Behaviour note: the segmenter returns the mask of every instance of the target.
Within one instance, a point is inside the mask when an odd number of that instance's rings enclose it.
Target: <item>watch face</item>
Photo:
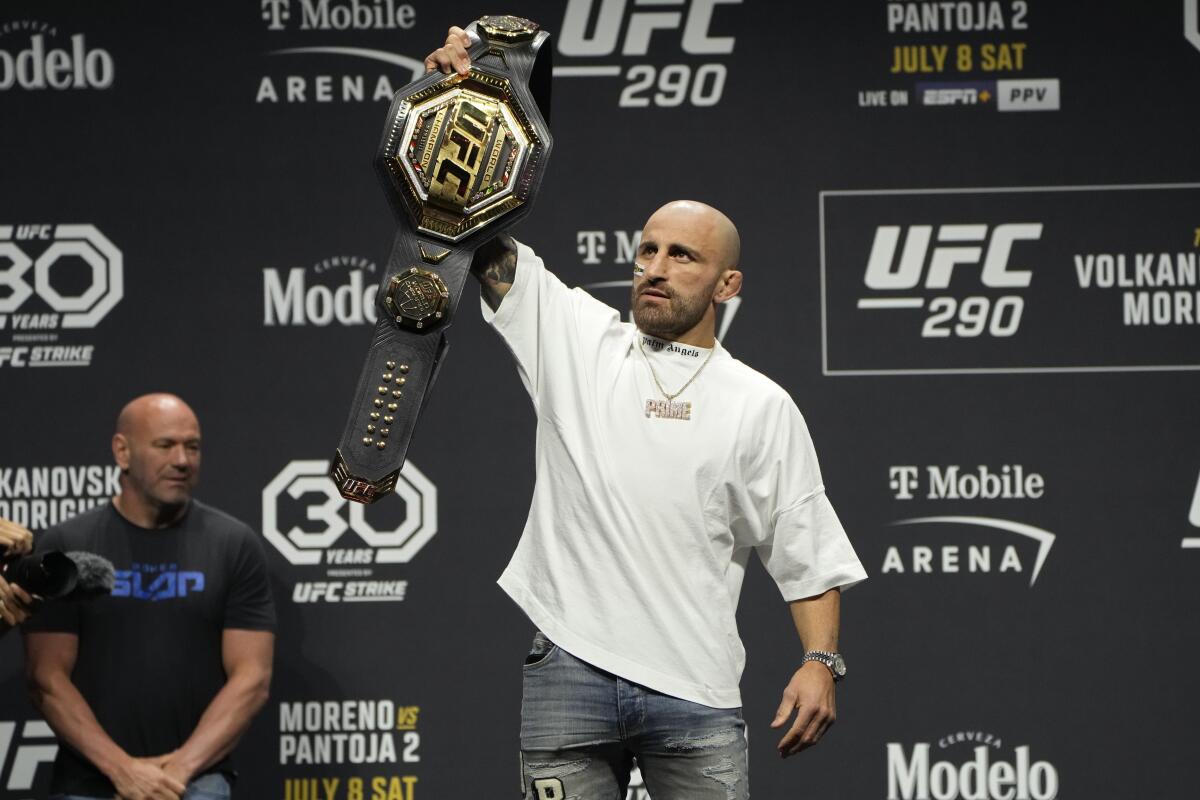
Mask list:
[[[840,677],[846,675],[846,668],[844,660],[841,654],[834,654],[832,667],[835,673]]]

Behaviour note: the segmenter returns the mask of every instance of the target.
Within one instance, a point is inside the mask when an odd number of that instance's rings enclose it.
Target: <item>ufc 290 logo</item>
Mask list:
[[[33,789],[39,765],[52,763],[57,754],[58,748],[53,732],[45,722],[38,720],[29,720],[20,725],[14,721],[0,721],[0,778],[4,779],[0,786],[9,791],[27,792]]]
[[[1019,243],[1040,240],[1044,226],[1039,223],[1007,223],[990,227],[986,224],[909,225],[906,230],[896,225],[877,226],[862,282],[873,293],[858,300],[858,309],[928,309],[920,334],[924,338],[1010,337],[1018,331],[1024,309],[1024,297],[1015,293],[993,297],[964,289],[970,284],[985,289],[1019,290],[1029,287],[1034,272],[1015,262],[1014,251]],[[930,296],[912,296],[912,289]],[[958,291],[950,295],[951,286]]]
[[[368,507],[344,499],[328,476],[328,462],[323,460],[299,460],[290,462],[262,491],[262,528],[264,537],[293,565],[317,565],[322,563],[397,564],[409,562],[437,532],[437,488],[410,462],[406,463],[396,483],[395,492],[402,504],[402,512],[391,498],[387,498],[369,507],[373,514],[393,514],[386,524],[367,517]],[[348,547],[340,541],[349,530],[368,548]],[[283,519],[296,521],[284,524]]]
[[[123,254],[95,226],[87,224],[72,225],[26,224],[16,226],[0,225],[0,327],[73,328],[92,328],[123,298]],[[71,287],[79,291],[68,291],[57,273],[71,271],[71,261],[84,263],[85,285]],[[37,315],[37,320],[26,314],[17,314],[35,295],[54,313]]]
[[[718,59],[703,63],[660,63],[681,56],[727,56],[733,52],[736,37],[716,34],[725,19],[719,12],[719,6],[741,5],[742,0],[568,0],[558,35],[558,52],[571,59],[571,65],[555,67],[554,74],[559,77],[622,77],[625,84],[617,104],[624,108],[693,106],[710,107],[720,103],[727,76],[727,65]],[[611,63],[614,59],[648,56],[653,48],[657,63]],[[581,65],[582,60],[604,60],[610,63]]]

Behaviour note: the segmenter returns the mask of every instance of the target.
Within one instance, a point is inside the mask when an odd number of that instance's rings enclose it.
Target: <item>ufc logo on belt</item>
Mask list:
[[[466,199],[480,166],[480,154],[496,111],[489,112],[465,100],[456,107],[453,128],[444,139],[439,154],[439,163],[430,188],[431,193],[447,199],[456,196],[459,203]],[[451,176],[457,179],[457,186],[452,186],[447,180]]]

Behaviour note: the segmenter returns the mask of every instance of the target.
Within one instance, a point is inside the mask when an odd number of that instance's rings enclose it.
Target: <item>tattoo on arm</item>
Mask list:
[[[517,261],[516,241],[506,235],[500,235],[479,248],[476,252],[470,271],[480,282],[484,298],[493,310],[497,309],[515,280]]]

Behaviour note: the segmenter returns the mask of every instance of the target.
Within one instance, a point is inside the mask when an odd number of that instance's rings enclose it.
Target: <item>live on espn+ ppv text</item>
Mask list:
[[[838,692],[838,723],[818,747],[780,763],[769,722],[803,651],[774,584],[752,566],[738,608],[748,661],[742,683],[754,796],[902,800],[1047,800],[1074,797],[1193,797],[1200,773],[1192,754],[1200,544],[1200,461],[1195,404],[1200,384],[1200,164],[1194,139],[1200,104],[1199,0],[1066,4],[1037,0],[883,0],[787,4],[748,0],[535,0],[502,9],[449,0],[256,0],[182,4],[13,0],[0,8],[0,515],[40,532],[110,500],[121,483],[108,446],[115,412],[134,394],[161,388],[181,394],[200,414],[206,445],[198,497],[250,524],[262,538],[280,622],[271,697],[238,747],[236,797],[290,800],[411,800],[519,796],[520,669],[534,630],[494,584],[519,539],[532,489],[535,419],[507,349],[477,316],[469,292],[447,334],[452,345],[393,494],[369,507],[344,500],[326,474],[381,301],[377,294],[397,225],[371,167],[387,106],[453,26],[493,12],[530,17],[552,34],[554,157],[533,213],[514,230],[562,279],[626,313],[641,223],[663,201],[689,196],[721,207],[742,231],[744,292],[718,310],[717,335],[729,351],[791,392],[816,442],[826,489],[871,578],[844,595],[841,647],[850,669]],[[20,637],[0,639],[0,800],[45,797],[58,740],[26,699]],[[164,605],[210,589],[186,564],[118,565],[116,592]],[[651,797],[637,769],[626,800]]]

